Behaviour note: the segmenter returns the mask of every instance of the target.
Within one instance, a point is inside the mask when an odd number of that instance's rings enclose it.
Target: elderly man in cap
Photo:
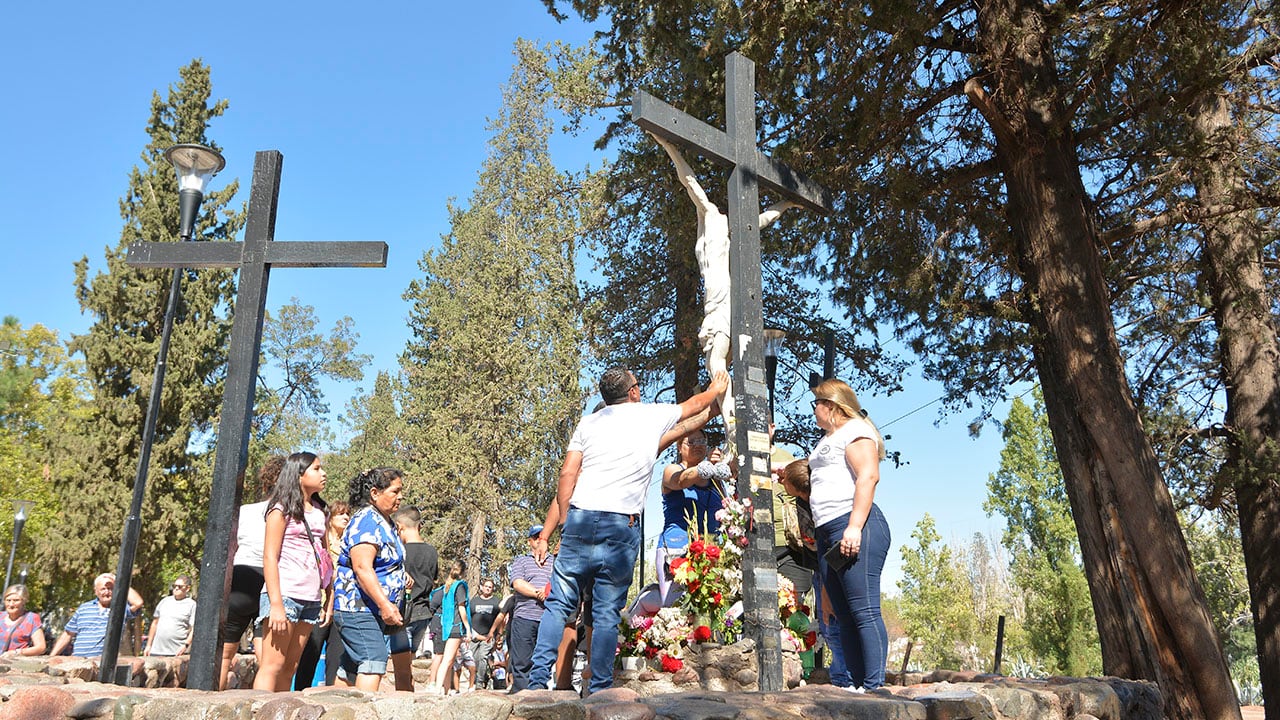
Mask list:
[[[110,608],[115,582],[115,574],[105,573],[95,577],[94,586],[95,598],[87,601],[78,607],[66,625],[63,633],[54,644],[51,655],[56,656],[63,654],[68,644],[72,644],[72,655],[82,657],[93,657],[102,655],[110,612]],[[143,606],[142,598],[132,586],[129,591],[126,621],[136,616]]]
[[[509,653],[509,662],[511,670],[511,693],[528,688],[534,648],[537,640],[541,620],[546,608],[546,601],[555,558],[552,554],[540,553],[541,560],[534,557],[534,543],[542,532],[542,524],[529,528],[527,535],[530,552],[514,559],[509,568],[509,577],[516,602],[510,616]],[[557,628],[557,636],[562,629]]]

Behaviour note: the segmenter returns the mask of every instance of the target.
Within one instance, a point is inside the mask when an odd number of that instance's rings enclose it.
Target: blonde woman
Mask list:
[[[8,587],[4,594],[4,606],[5,612],[0,623],[0,656],[28,656],[43,655],[46,650],[46,640],[40,615],[25,608],[30,596],[25,585],[17,584]]]
[[[810,503],[817,532],[819,567],[822,584],[837,618],[844,658],[851,680],[846,689],[858,692],[883,686],[888,642],[880,606],[880,581],[891,540],[888,524],[873,499],[881,461],[885,456],[884,440],[861,406],[851,388],[841,380],[828,379],[813,389],[815,422],[826,433],[809,456],[810,480]]]

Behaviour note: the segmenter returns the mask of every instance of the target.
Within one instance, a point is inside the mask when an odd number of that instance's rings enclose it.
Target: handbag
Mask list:
[[[327,549],[322,554],[316,546],[316,540],[306,520],[304,511],[302,521],[317,562],[317,570],[319,575],[321,590],[328,588],[333,579],[334,573],[334,567],[332,559]]]

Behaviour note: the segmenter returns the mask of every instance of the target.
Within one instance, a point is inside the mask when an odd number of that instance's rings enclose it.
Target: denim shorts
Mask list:
[[[351,611],[335,611],[335,621],[338,627],[344,650],[339,676],[346,680],[353,680],[356,674],[369,674],[380,675],[385,674],[390,653],[389,648],[390,639],[383,633],[381,625],[371,612]],[[403,631],[397,635],[407,635]]]
[[[295,600],[289,597],[283,597],[283,603],[287,620],[291,623],[306,622],[314,625],[318,622],[322,608],[322,602],[318,600],[312,601]],[[264,593],[260,595],[259,608],[259,620],[265,620],[269,617],[270,609],[270,602],[268,594]]]

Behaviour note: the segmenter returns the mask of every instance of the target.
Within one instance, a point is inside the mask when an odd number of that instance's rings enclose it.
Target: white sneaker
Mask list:
[[[840,689],[855,694],[865,694],[865,689],[861,687],[853,686],[847,686]]]

